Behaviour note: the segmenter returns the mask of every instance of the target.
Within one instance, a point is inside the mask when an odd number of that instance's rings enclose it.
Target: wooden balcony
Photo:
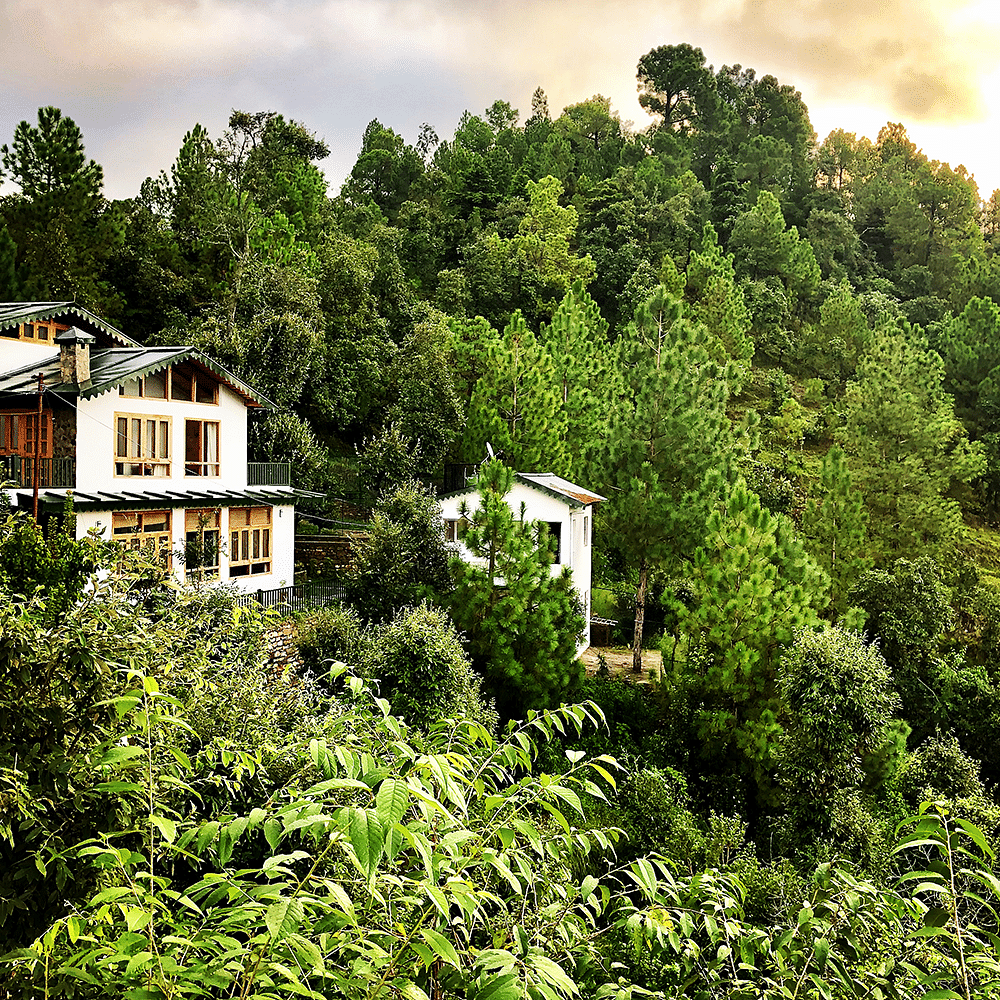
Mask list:
[[[74,489],[76,484],[76,460],[72,458],[45,458],[40,460],[38,483],[40,489]],[[34,458],[19,456],[0,456],[0,485],[20,489],[32,489],[34,484]]]

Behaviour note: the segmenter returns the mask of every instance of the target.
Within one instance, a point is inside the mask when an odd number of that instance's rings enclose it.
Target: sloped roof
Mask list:
[[[606,500],[607,498],[570,482],[552,473],[528,473],[514,472],[515,481],[563,501],[574,507],[581,507]],[[444,497],[453,497],[475,493],[476,489],[474,485],[461,490],[448,493]]]
[[[572,483],[552,473],[515,473],[516,479],[529,486],[557,496],[562,499],[574,501],[583,506],[603,501],[607,498]]]
[[[118,387],[124,382],[189,359],[209,371],[241,396],[248,406],[274,409],[273,403],[194,347],[178,347],[144,348],[137,345],[132,348],[116,348],[92,349],[90,357],[91,378],[80,384],[63,382],[60,371],[59,354],[55,353],[39,363],[34,363],[0,376],[0,396],[31,394],[37,390],[38,375],[43,375],[45,388],[52,392],[78,396],[85,399],[93,398]]]
[[[67,322],[71,325],[78,323],[97,329],[122,346],[139,347],[138,343],[130,338],[83,307],[68,301],[55,302],[26,302],[0,303],[0,330],[7,329],[23,323],[42,322],[51,319]]]

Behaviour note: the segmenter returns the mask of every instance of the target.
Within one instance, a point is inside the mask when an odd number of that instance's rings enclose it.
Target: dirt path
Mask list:
[[[597,647],[591,646],[581,654],[580,659],[584,664],[588,677],[597,674],[599,667],[599,655],[603,656],[612,675],[643,684],[648,684],[651,670],[658,678],[662,665],[662,657],[659,650],[643,650],[643,672],[638,675],[632,674],[632,649],[625,647]]]

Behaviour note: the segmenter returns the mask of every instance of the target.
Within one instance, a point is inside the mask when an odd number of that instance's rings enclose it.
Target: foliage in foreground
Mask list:
[[[881,997],[964,998],[993,996],[1000,982],[995,902],[1000,895],[986,838],[970,823],[926,806],[898,850],[921,852],[917,871],[902,882],[907,892],[884,889],[836,865],[821,865],[801,909],[768,929],[746,917],[746,888],[738,876],[713,870],[682,877],[658,855],[617,867],[613,855],[618,833],[583,826],[586,803],[614,787],[614,761],[571,751],[563,774],[533,773],[537,741],[601,721],[592,704],[561,708],[512,725],[499,741],[477,723],[453,719],[421,737],[391,715],[386,701],[329,715],[321,735],[298,747],[300,766],[295,777],[241,812],[193,818],[182,807],[193,791],[197,768],[179,747],[187,727],[181,702],[161,691],[153,677],[129,674],[132,686],[111,702],[119,723],[92,759],[106,787],[134,793],[135,821],[64,851],[68,864],[94,872],[96,889],[84,903],[54,921],[32,945],[5,957],[11,990],[69,997],[375,997],[567,1000],[580,994],[618,1000],[637,996],[830,997],[865,991]],[[364,698],[361,684],[348,676],[348,686]]]

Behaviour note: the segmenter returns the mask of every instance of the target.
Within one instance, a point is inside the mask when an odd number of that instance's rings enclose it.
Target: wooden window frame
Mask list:
[[[15,339],[22,342],[47,345],[54,344],[55,337],[60,333],[70,329],[69,325],[55,322],[51,320],[39,320],[19,324],[16,329],[12,327],[0,332],[0,338]],[[46,337],[37,336],[39,328],[44,328],[46,332]]]
[[[171,511],[167,509],[152,511],[116,511],[112,513],[112,540],[121,542],[134,551],[151,550],[167,571],[172,567],[173,544]],[[166,525],[162,528],[158,528],[161,523]]]
[[[125,380],[119,387],[119,395],[123,398],[138,398],[153,399],[158,401],[167,400],[175,402],[195,403],[199,405],[219,406],[219,383],[217,379],[202,372],[191,366],[191,398],[176,396],[174,390],[174,365],[169,365],[157,371]],[[146,380],[150,374],[159,375],[162,371],[165,384],[165,396],[147,395]],[[199,389],[203,384],[210,386],[210,399],[198,398]],[[126,382],[138,382],[138,394],[126,393]]]
[[[171,367],[168,366],[164,369],[138,376],[133,379],[128,379],[119,386],[119,395],[123,398],[138,398],[151,399],[161,402],[171,399]],[[146,391],[146,379],[151,375],[160,375],[164,376],[164,396],[148,395]],[[126,382],[138,382],[138,394],[126,393]]]
[[[186,477],[211,478],[219,478],[221,471],[221,425],[219,420],[206,420],[199,418],[185,418],[185,429],[184,444],[185,452],[184,471]],[[215,460],[205,459],[208,441],[205,429],[209,427],[214,427],[215,445]],[[197,455],[192,456],[189,447],[192,441],[191,429],[194,424],[199,428],[196,437],[198,445]]]
[[[273,565],[273,507],[246,507],[229,509],[229,578],[271,574]]]
[[[0,410],[0,455],[33,458],[35,454],[35,429],[38,423],[38,410]],[[44,459],[53,458],[53,410],[42,410],[42,435],[40,457]],[[11,444],[11,437],[16,437],[16,444]],[[12,428],[16,428],[15,433],[11,433]]]
[[[172,470],[173,435],[172,417],[162,414],[115,412],[113,449],[114,475],[118,478],[170,478]],[[154,425],[151,439],[149,427],[150,422]],[[137,436],[135,422],[139,423]],[[123,433],[122,420],[126,424]],[[149,455],[148,450],[158,454]]]
[[[195,508],[185,511],[185,575],[189,582],[200,582],[219,579],[220,572],[222,539],[221,524],[221,508]],[[208,565],[202,563],[201,558],[207,554],[214,554],[215,560],[214,564]],[[214,547],[209,544],[211,535],[215,536]]]

